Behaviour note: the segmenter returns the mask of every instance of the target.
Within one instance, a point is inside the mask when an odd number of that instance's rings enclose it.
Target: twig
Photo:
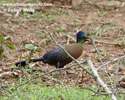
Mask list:
[[[30,50],[30,52],[27,60],[26,61],[28,65],[32,56],[33,56],[34,50]]]
[[[67,35],[66,36],[71,39],[75,42],[76,41],[75,38],[71,37],[73,36]]]
[[[12,72],[8,71],[10,72],[5,72],[0,74],[0,78],[7,76],[19,75],[17,74],[19,73],[13,72]]]
[[[93,37],[91,35],[91,39],[94,47],[97,52],[98,56],[99,59],[102,65],[104,65],[104,64],[101,57],[100,53],[97,48]],[[104,70],[105,73],[108,78],[108,79],[110,82],[111,86],[113,90],[114,93],[115,91],[111,78],[108,73],[105,67],[106,66],[103,66]]]
[[[44,77],[50,80],[55,82],[56,83],[63,85],[63,83],[61,81],[49,76],[48,78],[48,76]]]
[[[115,1],[110,1],[98,2],[94,2],[90,0],[89,1],[87,0],[83,0],[90,5],[96,6],[100,8],[107,7],[125,7],[125,2]]]
[[[109,88],[108,88],[106,84],[104,84],[104,83],[98,74],[97,71],[94,66],[91,60],[92,59],[88,59],[87,61],[89,66],[90,66],[91,69],[93,73],[96,78],[96,79],[100,85],[104,88],[107,93],[111,95],[112,100],[117,100],[117,99],[114,94],[114,92],[113,94]]]
[[[96,43],[106,44],[111,45],[121,46],[123,44],[121,43],[117,43],[105,42],[103,41],[95,40]]]
[[[12,16],[12,15],[2,11],[0,11],[0,13],[5,15],[8,16]]]
[[[103,41],[95,40],[95,43],[99,43],[103,44],[112,45],[121,46],[123,44],[120,42],[116,43],[118,42],[107,42]],[[66,36],[74,41],[76,40],[72,37],[73,36],[68,35],[66,35]]]
[[[119,60],[125,59],[125,56],[123,56],[116,58],[112,59],[106,63],[98,67],[97,70],[99,71],[102,67],[107,65],[113,62],[115,62]]]
[[[77,24],[77,26],[87,25],[96,24],[100,24],[104,25],[111,24],[110,22],[88,22],[90,23],[85,23]],[[66,23],[68,24],[66,25],[75,26],[74,24],[70,24]]]
[[[103,65],[103,63],[102,58],[99,51],[96,46],[94,38],[91,36],[91,38],[93,46],[97,52],[99,60]]]
[[[120,64],[120,60],[116,61],[118,62],[117,68],[114,74],[115,76],[114,82],[115,86],[115,89],[118,84],[118,80],[117,79],[119,70]],[[118,96],[117,93],[116,89],[115,92],[116,96]]]
[[[114,93],[110,93],[98,92],[90,88],[82,88],[88,90],[89,90],[93,92],[97,95],[110,95]],[[117,94],[125,94],[124,92],[117,92]]]
[[[59,5],[54,5],[55,7],[62,8],[66,8],[71,9],[73,7],[71,6],[59,6],[61,5],[57,6]]]

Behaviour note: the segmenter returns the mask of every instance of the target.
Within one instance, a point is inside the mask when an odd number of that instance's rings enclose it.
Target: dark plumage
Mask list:
[[[43,61],[45,63],[49,63],[47,64],[52,65],[56,67],[57,68],[62,68],[67,64],[71,62],[72,60],[63,49],[59,47],[60,48],[57,48],[53,50],[52,50],[47,53],[42,57],[37,59],[32,59],[28,62],[34,62]],[[77,33],[76,43],[65,45],[64,47],[70,54],[72,56],[76,59],[80,56],[81,56],[83,49],[83,43],[86,41],[88,41],[88,37],[86,36],[84,32],[80,31]],[[26,64],[26,60],[23,61],[15,63],[16,66],[20,65],[21,66],[25,66]]]

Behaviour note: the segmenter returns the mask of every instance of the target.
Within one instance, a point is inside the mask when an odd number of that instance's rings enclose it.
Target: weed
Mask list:
[[[66,30],[66,26],[64,25],[60,26],[56,26],[55,30],[56,29],[55,31],[60,32],[64,32],[62,31]]]
[[[5,100],[9,99],[13,100],[17,99],[22,100],[41,100],[42,97],[42,100],[62,100],[60,99],[69,100],[110,100],[110,97],[108,96],[103,95],[97,96],[91,96],[95,94],[91,91],[82,89],[77,86],[72,86],[68,87],[64,86],[49,86],[49,87],[45,85],[43,86],[41,85],[41,81],[37,79],[35,79],[35,80],[29,83],[30,84],[25,84],[19,88],[15,91],[12,90],[14,89],[16,85],[14,84],[10,85],[9,88],[9,92],[13,94],[10,95],[8,96],[7,97],[8,93],[4,92],[3,97],[2,95],[1,100]],[[20,84],[27,81],[25,78],[20,78],[19,84]],[[97,90],[97,87],[92,85],[93,86],[87,86],[92,89]],[[123,96],[122,98],[121,95],[118,95],[119,100],[123,100]],[[36,84],[37,82],[37,86]]]
[[[35,33],[39,35],[43,35],[42,36],[46,33],[45,32],[41,30],[37,30]]]
[[[97,12],[98,16],[103,17],[109,12],[102,10],[98,10]]]
[[[57,74],[57,72],[52,72],[52,76],[56,76]]]
[[[125,61],[123,61],[123,65],[125,68]]]
[[[16,24],[17,24],[21,21],[19,19],[13,18],[10,20]]]
[[[97,38],[97,36],[101,36],[101,34],[103,31],[103,29],[99,26],[98,26],[93,30],[92,34],[94,34]]]
[[[121,44],[124,49],[125,47],[125,37],[123,37],[122,40]]]
[[[45,23],[49,23],[54,21],[55,19],[54,15],[50,14],[46,12],[47,13],[40,13],[42,12],[39,13],[37,12],[32,15],[30,13],[24,12],[23,16],[27,18],[26,19],[30,22],[36,22],[37,21]]]
[[[32,44],[26,44],[25,47],[27,49],[30,51],[28,58],[28,60],[34,55],[32,54],[36,54],[35,53],[40,51],[38,47],[37,47]]]
[[[7,48],[14,50],[16,50],[15,46],[10,42],[5,39],[1,33],[0,35],[0,60],[2,60],[4,56],[5,57],[6,57],[4,53]]]
[[[125,31],[123,27],[121,26],[119,26],[118,31],[118,35],[122,35],[125,34]]]
[[[26,19],[30,22],[34,22],[39,21],[41,20],[38,18],[30,18]]]
[[[100,51],[101,56],[106,56],[107,53],[106,53],[104,49],[101,49],[101,53]]]
[[[62,8],[60,8],[59,11],[59,15],[64,16],[69,15],[70,14],[69,10]]]

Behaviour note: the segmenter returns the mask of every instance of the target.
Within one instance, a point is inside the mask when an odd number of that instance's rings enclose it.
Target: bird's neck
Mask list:
[[[78,39],[77,38],[76,43],[80,44],[84,44],[85,42],[86,41],[82,39]]]
[[[77,42],[76,44],[82,47],[83,47],[84,43],[82,42]]]

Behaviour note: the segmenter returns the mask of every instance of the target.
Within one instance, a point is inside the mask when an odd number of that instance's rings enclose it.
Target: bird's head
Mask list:
[[[77,34],[77,41],[75,42],[79,43],[83,43],[87,41],[89,41],[89,39],[83,31],[79,31]]]

